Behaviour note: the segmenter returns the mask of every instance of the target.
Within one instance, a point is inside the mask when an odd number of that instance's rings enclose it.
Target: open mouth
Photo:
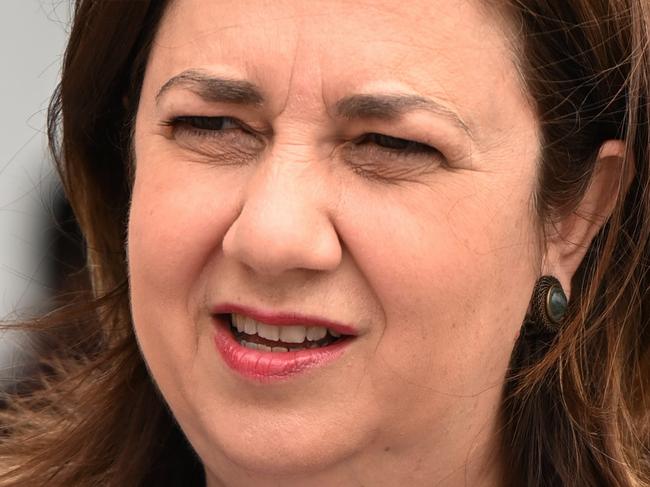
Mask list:
[[[229,329],[235,339],[240,345],[250,349],[269,352],[294,352],[303,350],[327,347],[348,337],[326,327],[316,326],[290,325],[269,325],[240,314],[220,314],[219,317],[229,325]]]
[[[358,333],[355,327],[322,319],[316,316],[307,316],[291,313],[267,312],[247,309],[239,310],[236,305],[225,304],[213,312],[216,327],[214,337],[216,349],[226,365],[239,376],[258,384],[265,384],[286,380],[313,369],[325,367],[343,356]]]

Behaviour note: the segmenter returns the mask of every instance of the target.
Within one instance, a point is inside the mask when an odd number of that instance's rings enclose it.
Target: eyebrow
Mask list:
[[[203,72],[195,70],[187,70],[169,79],[161,88],[155,97],[157,103],[163,95],[172,88],[179,86],[190,90],[202,98],[206,101],[214,103],[228,103],[250,105],[259,105],[264,102],[264,98],[259,88],[249,81],[243,80],[211,76]]]
[[[396,120],[409,111],[424,110],[447,119],[465,132],[473,139],[470,128],[455,112],[431,99],[417,95],[396,93],[387,94],[355,94],[344,97],[336,103],[336,112],[339,117],[349,119],[361,119]],[[217,103],[227,103],[247,105],[260,105],[264,103],[264,97],[260,89],[252,83],[246,80],[221,77],[217,77],[198,70],[187,70],[169,79],[160,89],[156,96],[157,103],[166,92],[175,87],[182,87],[190,90],[208,102]]]
[[[392,120],[398,119],[409,111],[424,110],[445,118],[464,131],[473,139],[470,128],[456,113],[431,99],[417,95],[399,94],[356,94],[345,97],[336,104],[336,112],[340,117],[350,119],[367,119]]]

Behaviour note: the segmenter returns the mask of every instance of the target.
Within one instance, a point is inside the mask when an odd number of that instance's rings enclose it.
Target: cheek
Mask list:
[[[386,370],[385,383],[390,384],[397,375],[438,389],[442,387],[446,393],[464,395],[476,393],[501,380],[508,362],[517,331],[521,325],[535,278],[534,221],[529,210],[530,185],[511,185],[519,188],[504,197],[502,191],[491,188],[508,186],[507,179],[497,185],[486,177],[482,188],[480,176],[472,177],[470,185],[458,174],[446,181],[403,198],[376,199],[371,211],[359,201],[347,200],[349,249],[382,304],[387,324],[376,353],[383,363],[375,370]]]
[[[222,237],[231,221],[237,213],[232,192],[233,182],[228,178],[207,178],[208,167],[189,172],[186,167],[176,170],[171,165],[161,166],[142,159],[137,171],[130,211],[128,252],[131,277],[134,281],[143,280],[143,288],[163,298],[193,294],[179,292],[197,284],[212,253],[219,248]]]
[[[150,157],[145,153],[139,159],[129,217],[128,236],[128,252],[132,317],[139,345],[158,384],[185,384],[180,378],[192,368],[195,361],[200,336],[210,330],[202,313],[205,297],[205,280],[210,274],[210,258],[219,248],[223,233],[236,213],[231,195],[232,181],[205,177],[208,168],[196,166],[193,171],[184,166],[182,170],[164,162],[164,158]],[[175,387],[166,387],[175,396]]]

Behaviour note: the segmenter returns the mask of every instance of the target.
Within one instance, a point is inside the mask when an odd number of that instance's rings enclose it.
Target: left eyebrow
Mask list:
[[[197,70],[187,70],[169,79],[160,89],[156,96],[156,103],[168,91],[177,86],[188,89],[196,94],[206,101],[214,103],[229,103],[247,105],[258,105],[264,103],[264,98],[259,88],[247,80],[226,78],[213,76],[205,72]]]
[[[398,119],[406,113],[417,110],[425,110],[447,119],[465,132],[473,139],[470,128],[455,112],[435,101],[418,95],[404,94],[355,94],[343,98],[336,103],[336,112],[339,117],[350,119],[365,119],[394,120]]]

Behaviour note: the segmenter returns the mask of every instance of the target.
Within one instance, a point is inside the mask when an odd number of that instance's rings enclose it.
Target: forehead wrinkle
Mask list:
[[[328,95],[333,73],[330,66],[323,64],[323,76],[317,80],[315,76],[311,76],[312,85],[309,92],[302,90],[298,91],[301,95],[297,97],[292,95],[296,95],[296,79],[304,78],[304,74],[297,75],[298,73],[306,70],[304,64],[311,64],[310,68],[314,68],[315,62],[321,58],[314,56],[307,63],[301,63],[300,60],[305,60],[305,38],[312,33],[309,31],[302,32],[302,28],[310,28],[313,21],[320,17],[332,17],[335,13],[334,9],[312,13],[309,9],[305,8],[305,12],[309,15],[302,15],[301,7],[307,5],[300,2],[290,2],[290,5],[299,9],[295,11],[291,10],[282,12],[276,17],[279,19],[290,19],[301,20],[298,27],[294,33],[292,41],[293,53],[287,53],[283,61],[286,71],[282,73],[281,78],[288,79],[285,86],[287,86],[285,93],[287,97],[281,97],[275,107],[280,105],[284,111],[289,103],[297,107],[307,107],[302,103],[310,97],[312,102],[318,97],[322,98],[318,102],[319,106],[324,106],[326,110],[331,104],[326,103],[326,100],[333,101]],[[388,35],[382,36],[378,39],[374,39],[374,43],[394,43],[398,46],[425,49],[433,55],[446,54],[442,47],[423,41],[421,37],[413,35],[409,38],[408,33],[414,34],[414,31],[408,31],[406,38],[394,38]],[[393,2],[374,2],[365,0],[360,2],[354,2],[358,6],[368,7],[369,11],[383,14],[386,19],[400,13],[400,8]],[[477,124],[481,120],[477,117],[474,121],[469,116],[467,121],[473,130],[475,136],[481,137],[482,127]],[[244,56],[244,62],[251,65],[247,72],[254,72],[257,67],[252,60],[254,56]],[[355,65],[353,61],[348,68],[357,69],[359,65]],[[321,46],[325,51],[329,46],[331,49],[331,44],[325,44]],[[457,2],[452,2],[449,4],[464,4],[469,2],[462,1]],[[322,1],[321,4],[325,6],[332,5],[326,1]],[[225,22],[227,27],[232,27],[235,23]],[[269,78],[271,82],[277,78],[276,74]],[[444,96],[451,101],[456,98],[453,96]],[[309,115],[306,110],[302,110],[301,115]],[[448,91],[443,87],[437,87],[444,92]],[[315,90],[316,86],[319,86],[320,94]],[[399,79],[395,81],[413,81],[409,80]],[[495,29],[499,27],[499,24],[493,26]],[[372,82],[372,80],[362,80],[365,82]],[[428,91],[428,87],[425,87],[424,93]],[[463,116],[471,114],[462,112]],[[402,61],[406,63],[407,59],[405,57]],[[453,103],[454,109],[459,108]],[[245,24],[239,23],[239,28]],[[277,113],[274,106],[273,113]],[[337,3],[347,4],[343,1]],[[340,77],[335,76],[334,79],[338,78],[340,81]],[[339,91],[339,95],[345,95]],[[285,64],[291,63],[290,67]],[[320,70],[313,70],[314,73]],[[342,19],[344,24],[346,19]],[[336,88],[341,88],[341,84]],[[362,44],[358,47],[363,48]],[[483,2],[477,2],[479,5]],[[315,115],[312,111],[311,115]],[[383,58],[378,61],[383,61]]]
[[[285,97],[279,110],[275,116],[277,117],[288,110],[292,111],[291,117],[295,120],[300,119],[308,121],[322,120],[323,113],[327,111],[327,104],[324,89],[324,84],[319,55],[314,55],[313,48],[309,43],[305,42],[303,29],[310,27],[303,22],[297,29],[291,46],[293,50],[292,57],[288,60],[290,64]]]

